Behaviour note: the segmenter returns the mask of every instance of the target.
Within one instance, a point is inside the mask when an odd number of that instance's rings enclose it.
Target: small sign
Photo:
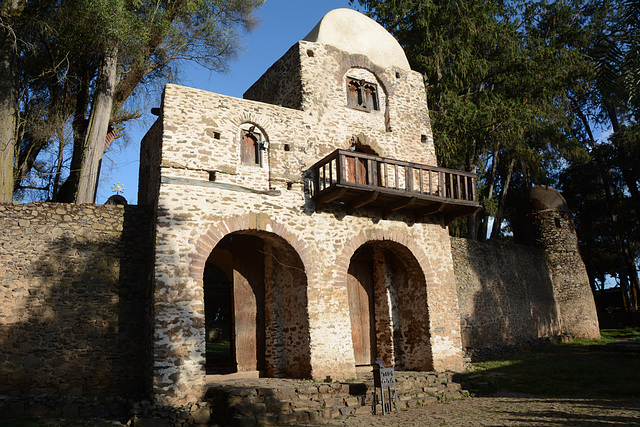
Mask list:
[[[380,378],[380,388],[386,388],[395,387],[396,383],[394,371],[393,367],[388,368],[379,368]]]
[[[377,388],[380,388],[380,395],[382,410],[382,414],[385,415],[388,411],[392,411],[394,406],[399,413],[399,407],[396,386],[396,381],[393,367],[385,368],[382,360],[378,358],[376,360],[378,367],[374,369],[374,385],[375,389],[374,396],[374,410],[377,414],[378,394]],[[388,395],[385,399],[385,389],[388,389]],[[393,396],[391,390],[393,387]]]

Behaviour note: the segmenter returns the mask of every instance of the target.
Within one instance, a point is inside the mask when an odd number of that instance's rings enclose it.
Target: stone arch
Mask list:
[[[307,272],[310,261],[306,244],[279,224],[263,215],[249,214],[226,219],[211,227],[198,240],[198,248],[191,256],[190,277],[205,286],[205,318],[207,310],[207,283],[203,279],[205,272],[213,266],[225,271],[231,280],[231,289],[226,307],[230,310],[230,327],[233,331],[225,360],[209,360],[207,370],[212,373],[225,373],[255,371],[270,377],[282,377],[305,378],[311,374],[310,343],[308,308],[308,283]]]
[[[346,79],[350,69],[362,69],[373,75],[379,87],[379,93],[384,94],[384,104],[382,104],[380,109],[384,115],[385,129],[388,133],[392,130],[391,125],[390,111],[391,99],[395,93],[395,86],[388,79],[384,69],[370,61],[366,56],[358,54],[350,55],[345,54],[346,58],[340,62],[340,66],[335,76],[338,84],[346,88]]]
[[[422,270],[427,286],[432,285],[436,283],[436,278],[431,265],[424,251],[414,240],[409,238],[407,233],[395,230],[384,230],[376,229],[374,230],[367,230],[348,240],[342,251],[337,258],[336,263],[336,272],[334,278],[334,286],[345,287],[347,283],[347,273],[350,261],[356,250],[369,241],[392,241],[406,247],[413,255],[416,259]]]
[[[349,69],[356,68],[361,68],[373,74],[376,78],[382,89],[385,93],[387,98],[387,105],[389,97],[393,96],[394,92],[394,85],[387,79],[384,68],[373,63],[367,56],[360,54],[345,54],[335,74],[336,82],[342,84]]]
[[[271,119],[262,115],[250,112],[243,111],[235,116],[231,120],[235,127],[240,128],[244,124],[249,124],[254,125],[258,128],[265,138],[266,141],[270,141],[269,133],[268,133],[267,129],[271,129],[275,128],[275,125]]]
[[[346,283],[350,317],[354,357],[357,366],[374,364],[379,357],[386,364],[394,365],[399,369],[424,371],[433,369],[433,361],[430,334],[430,317],[425,276],[417,259],[406,246],[392,240],[381,240],[373,239],[367,241],[358,247],[349,261]]]
[[[228,234],[239,231],[252,230],[270,232],[284,239],[297,253],[304,267],[305,271],[310,271],[314,262],[313,254],[303,240],[299,239],[296,234],[289,231],[284,224],[278,222],[271,219],[266,215],[251,212],[243,215],[232,216],[220,221],[216,225],[212,225],[206,232],[199,237],[195,244],[195,249],[189,256],[191,260],[189,267],[189,277],[198,281],[202,281],[206,261],[210,253],[220,241],[223,238]]]

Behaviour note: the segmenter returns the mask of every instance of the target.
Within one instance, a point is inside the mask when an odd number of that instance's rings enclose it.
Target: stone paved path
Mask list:
[[[324,425],[337,426],[365,427],[400,426],[562,426],[595,426],[640,425],[640,399],[584,399],[519,397],[475,397],[467,399],[415,408],[390,415],[368,415],[324,421]]]

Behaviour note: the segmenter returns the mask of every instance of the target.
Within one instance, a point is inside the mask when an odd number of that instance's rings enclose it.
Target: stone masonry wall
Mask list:
[[[148,323],[150,294],[149,281],[151,254],[151,218],[149,209],[135,206],[105,206],[41,203],[0,205],[0,346],[0,395],[53,395],[133,398],[144,396],[148,389]]]
[[[204,314],[202,278],[205,263],[218,242],[232,233],[279,236],[301,258],[307,283],[306,304],[311,373],[315,379],[354,377],[355,371],[346,282],[350,259],[359,247],[370,241],[393,241],[405,247],[416,259],[425,281],[415,281],[427,287],[428,305],[415,308],[429,314],[428,335],[431,354],[425,354],[429,366],[437,370],[461,370],[462,363],[457,296],[452,267],[448,232],[438,217],[416,222],[414,215],[397,213],[383,220],[381,210],[361,208],[346,216],[343,207],[328,205],[318,213],[308,193],[307,169],[337,148],[349,148],[354,137],[382,156],[436,165],[423,81],[419,73],[396,69],[382,69],[361,55],[351,55],[318,43],[300,42],[285,55],[298,55],[302,70],[293,70],[290,79],[302,79],[302,111],[245,99],[239,99],[170,84],[165,89],[162,113],[163,127],[161,140],[152,143],[162,147],[161,173],[157,213],[154,286],[154,396],[162,403],[177,404],[199,399],[204,387]],[[346,107],[346,77],[352,73],[374,77],[384,93],[381,111],[362,111]],[[270,143],[262,167],[241,164],[239,127],[247,122],[256,126]],[[280,70],[271,78],[288,80]]]
[[[559,311],[555,299],[551,274],[547,266],[544,252],[537,248],[501,242],[488,242],[484,243],[460,238],[451,238],[453,260],[458,292],[463,348],[470,354],[476,354],[479,350],[524,343],[541,338],[558,336],[562,331]]]
[[[162,148],[161,144],[162,126],[162,120],[158,118],[141,141],[138,196],[138,204],[148,206],[155,206],[158,194],[160,182],[160,170],[159,166],[160,162]]]

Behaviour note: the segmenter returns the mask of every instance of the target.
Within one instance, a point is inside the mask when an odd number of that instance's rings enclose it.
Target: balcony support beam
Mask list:
[[[319,210],[321,209],[323,204],[336,200],[342,197],[346,193],[347,189],[345,188],[341,188],[333,192],[326,193],[316,198],[316,209]]]
[[[364,195],[356,199],[352,202],[348,204],[347,211],[348,214],[351,214],[357,209],[367,205],[372,202],[375,201],[380,193],[379,191],[374,191]]]
[[[403,209],[412,207],[416,203],[417,199],[416,197],[411,197],[409,198],[405,198],[398,201],[387,206],[384,211],[382,217],[384,219],[388,219],[391,214],[396,211]]]

